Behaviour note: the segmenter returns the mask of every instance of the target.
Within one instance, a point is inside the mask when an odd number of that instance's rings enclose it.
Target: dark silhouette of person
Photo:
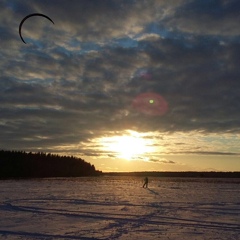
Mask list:
[[[144,181],[143,188],[145,187],[148,188],[148,177],[145,177]]]

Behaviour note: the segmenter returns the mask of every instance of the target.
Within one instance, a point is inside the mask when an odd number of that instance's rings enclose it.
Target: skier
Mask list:
[[[145,185],[147,189],[148,187],[148,177],[145,177],[143,187],[144,189]]]

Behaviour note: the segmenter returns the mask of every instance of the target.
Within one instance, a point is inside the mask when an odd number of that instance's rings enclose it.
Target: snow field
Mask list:
[[[142,178],[134,177],[88,177],[90,178],[14,180],[0,181],[1,192],[0,199],[0,239],[15,240],[28,239],[100,239],[104,240],[109,239],[146,239],[203,240],[209,240],[213,239],[220,240],[239,240],[240,232],[240,180],[218,179],[179,179],[149,178],[149,189],[142,189]]]

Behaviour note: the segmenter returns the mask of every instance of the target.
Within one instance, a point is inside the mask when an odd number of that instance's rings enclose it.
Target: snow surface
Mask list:
[[[142,188],[142,178],[132,177],[91,177],[86,178],[27,180],[8,180],[0,181],[0,239],[14,240],[45,239],[113,239],[144,240],[158,239],[195,240],[210,239],[223,240],[240,239],[240,179],[184,179],[150,178],[148,190]]]

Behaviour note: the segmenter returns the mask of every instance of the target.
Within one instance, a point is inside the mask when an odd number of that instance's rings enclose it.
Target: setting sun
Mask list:
[[[136,156],[136,155],[140,155],[146,152],[146,147],[143,139],[131,136],[121,136],[115,138],[115,142],[114,142],[109,146],[110,148],[110,150],[112,150],[119,154],[119,157],[129,160],[130,160]]]
[[[149,151],[149,146],[147,146],[147,143],[145,139],[140,136],[137,136],[125,135],[123,136],[116,136],[103,139],[102,141],[107,149],[111,151],[114,154],[116,154],[116,157],[122,158],[127,160],[131,160],[139,158],[140,156]]]

